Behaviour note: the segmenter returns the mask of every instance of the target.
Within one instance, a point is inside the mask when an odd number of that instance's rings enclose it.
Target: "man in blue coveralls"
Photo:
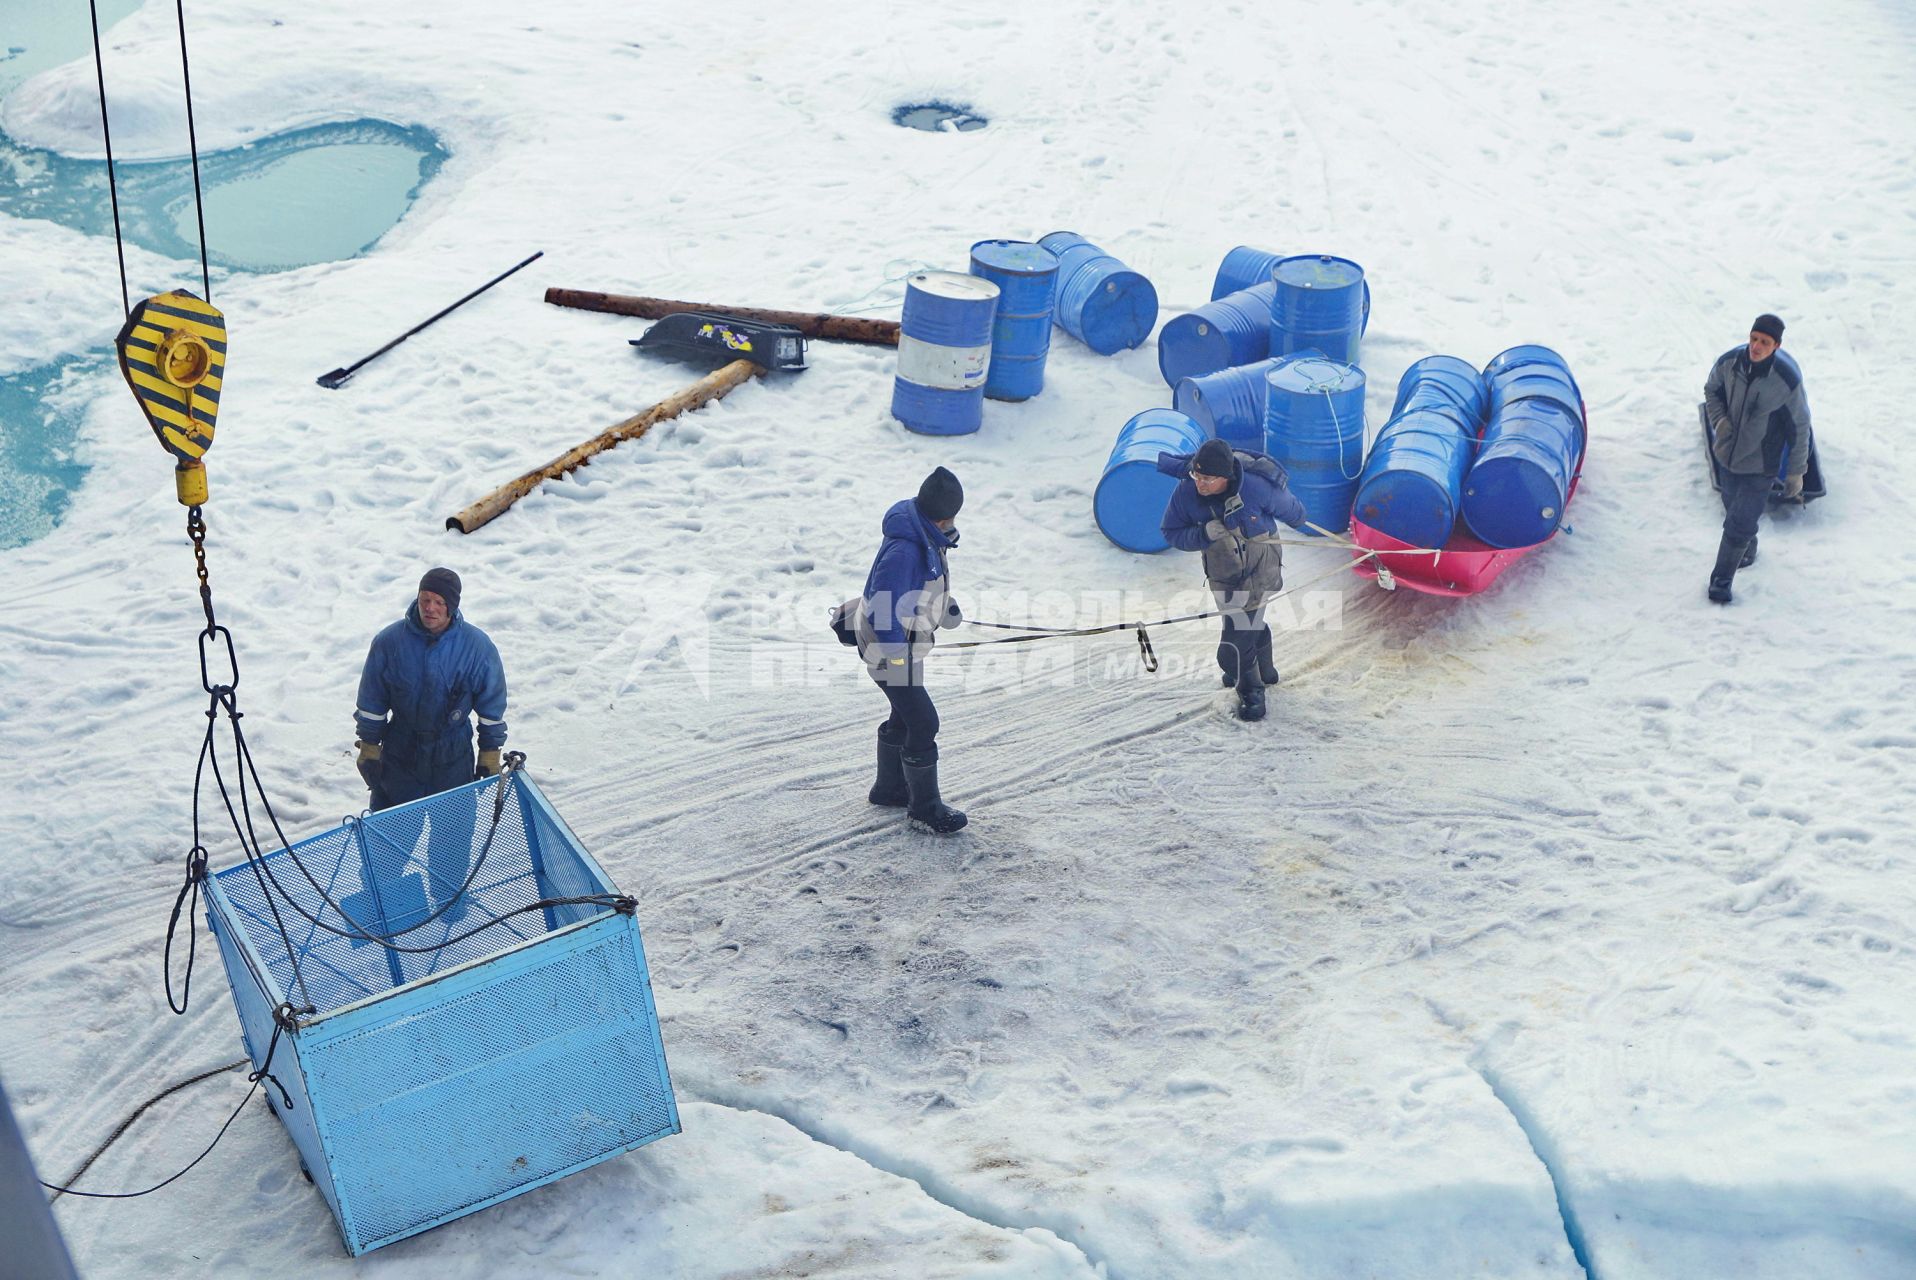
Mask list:
[[[371,809],[379,810],[414,801],[500,772],[505,735],[506,684],[498,651],[484,632],[464,619],[460,611],[462,584],[454,571],[438,566],[425,574],[404,618],[385,627],[373,640],[362,672],[355,711],[359,770],[371,791]],[[428,868],[435,902],[444,903],[456,895],[470,868],[474,810],[469,804],[435,808],[436,826],[428,846]],[[478,719],[476,760],[472,716]],[[464,914],[457,906],[448,917]]]

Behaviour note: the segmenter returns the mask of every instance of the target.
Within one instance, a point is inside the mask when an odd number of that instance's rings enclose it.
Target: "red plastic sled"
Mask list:
[[[1422,593],[1445,596],[1469,596],[1485,590],[1511,565],[1556,537],[1562,526],[1543,542],[1524,547],[1503,549],[1490,547],[1469,533],[1461,517],[1451,537],[1437,555],[1388,555],[1360,558],[1351,566],[1358,575],[1375,579],[1381,562],[1396,584]],[[1353,543],[1367,551],[1405,551],[1415,549],[1351,517],[1350,536]],[[1589,435],[1587,405],[1582,406],[1585,433],[1584,452],[1579,459],[1563,504],[1565,520],[1580,481],[1581,470],[1588,451]]]

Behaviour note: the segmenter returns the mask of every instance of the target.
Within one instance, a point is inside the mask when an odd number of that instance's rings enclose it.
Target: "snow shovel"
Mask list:
[[[639,338],[628,340],[631,347],[672,356],[725,362],[744,358],[766,371],[801,370],[805,368],[805,339],[797,328],[739,317],[699,312],[684,312],[665,315]]]

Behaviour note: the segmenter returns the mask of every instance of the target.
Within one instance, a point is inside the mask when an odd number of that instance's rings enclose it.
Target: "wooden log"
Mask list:
[[[582,291],[551,287],[546,290],[545,301],[552,305],[653,319],[680,312],[699,312],[729,316],[788,326],[811,338],[893,346],[897,344],[900,325],[895,321],[820,313],[810,313]]]
[[[765,372],[749,360],[736,360],[721,367],[684,390],[611,427],[542,466],[524,474],[484,496],[446,521],[446,528],[470,534],[495,518],[526,494],[588,462],[593,456],[623,441],[642,437],[652,426],[717,399],[744,382]]]

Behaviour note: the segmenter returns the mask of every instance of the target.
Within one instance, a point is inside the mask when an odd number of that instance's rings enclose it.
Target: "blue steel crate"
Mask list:
[[[680,1131],[636,917],[594,902],[507,913],[545,899],[618,893],[531,780],[515,772],[361,818],[266,856],[261,869],[246,861],[208,876],[208,920],[224,961],[246,1048],[256,1069],[272,1051],[271,1071],[293,1100],[290,1111],[270,1085],[266,1092],[355,1255],[389,1244]],[[451,898],[475,861],[480,865],[456,924],[444,916],[394,940],[427,951],[405,955],[318,928],[307,917],[349,929],[327,897],[366,930],[387,933],[419,923]],[[304,1011],[274,1045],[274,1010],[285,1003]],[[446,941],[496,917],[500,922],[463,941]]]

